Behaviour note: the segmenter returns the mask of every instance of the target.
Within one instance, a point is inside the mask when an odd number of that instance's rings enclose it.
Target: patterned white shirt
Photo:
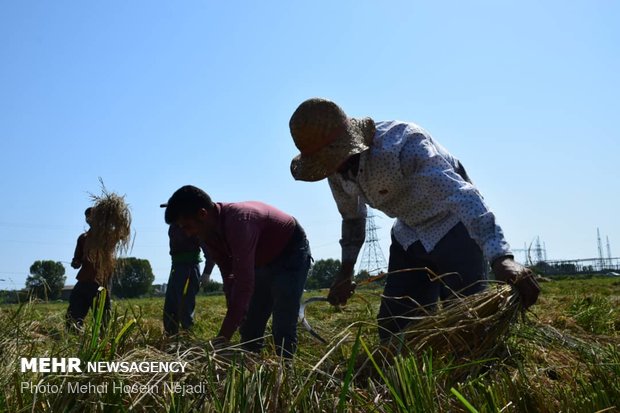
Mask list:
[[[432,251],[438,242],[459,222],[463,223],[471,236],[480,247],[487,260],[492,261],[500,256],[512,255],[502,231],[481,195],[471,182],[459,161],[450,154],[423,129],[416,124],[397,121],[375,122],[376,131],[371,148],[361,154],[357,176],[350,179],[337,172],[328,178],[329,185],[343,219],[342,252],[343,261],[355,261],[363,243],[366,212],[366,204],[396,219],[392,229],[395,239],[406,249],[418,240],[428,252]]]

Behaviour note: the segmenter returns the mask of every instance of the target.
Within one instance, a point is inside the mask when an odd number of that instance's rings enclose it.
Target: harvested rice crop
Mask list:
[[[93,205],[90,215],[90,229],[85,245],[86,255],[97,270],[97,282],[103,286],[107,286],[114,272],[116,257],[125,253],[129,250],[131,239],[131,213],[124,197],[108,191],[101,180],[101,195],[91,194]]]

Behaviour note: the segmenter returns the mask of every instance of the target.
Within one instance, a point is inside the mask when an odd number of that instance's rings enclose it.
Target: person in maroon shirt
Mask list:
[[[166,204],[165,223],[178,225],[189,236],[198,236],[205,244],[210,257],[218,266],[222,275],[227,305],[227,312],[217,337],[213,342],[219,345],[230,340],[234,332],[239,328],[243,347],[251,351],[260,351],[268,318],[273,315],[272,331],[278,355],[290,358],[296,350],[297,338],[297,320],[300,302],[311,261],[310,248],[303,228],[293,217],[269,205],[255,201],[235,203],[214,203],[207,193],[196,187],[188,185],[177,190]]]
[[[95,268],[85,252],[85,243],[90,231],[88,231],[79,235],[71,266],[75,269],[79,269],[77,276],[77,282],[71,292],[69,300],[69,305],[66,315],[66,326],[68,330],[81,329],[85,318],[89,310],[96,303],[95,298],[99,297],[100,292],[104,286],[100,286],[96,280],[97,273]],[[104,312],[104,326],[109,316],[111,307],[110,302],[110,286],[107,286],[107,294],[105,295]],[[90,215],[92,208],[85,209],[85,220],[90,226]]]

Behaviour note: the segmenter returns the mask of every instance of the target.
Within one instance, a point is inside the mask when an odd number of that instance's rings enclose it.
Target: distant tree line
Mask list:
[[[334,259],[322,259],[316,261],[310,268],[305,287],[307,290],[329,288],[340,270],[341,264],[340,260]],[[355,281],[359,282],[368,278],[370,274],[366,271],[362,271],[355,275]]]
[[[555,263],[549,263],[542,261],[535,264],[532,268],[534,271],[540,274],[553,276],[554,275],[575,275],[592,274],[612,272],[617,270],[613,268],[606,268],[600,269],[596,268],[592,265],[577,265],[574,263],[569,262]]]
[[[25,282],[26,291],[22,292],[0,291],[0,302],[11,302],[24,301],[31,297],[47,300],[56,300],[60,298],[66,281],[65,268],[61,262],[50,260],[37,260],[30,266],[30,274]],[[113,278],[112,295],[119,298],[133,298],[153,294],[153,283],[155,278],[149,260],[134,257],[118,258],[116,264]],[[211,280],[200,287],[204,293],[215,293],[223,291],[223,284],[216,281]]]
[[[133,298],[153,294],[153,282],[155,278],[149,260],[134,257],[118,258],[113,278],[112,295],[121,298]],[[64,267],[61,262],[49,260],[34,261],[30,269],[30,274],[26,281],[26,288],[31,296],[46,300],[54,300],[60,298],[66,280]],[[329,288],[340,270],[341,262],[336,259],[322,259],[315,262],[310,269],[306,283],[306,289],[320,289]],[[201,287],[201,292],[206,293],[216,293],[222,291],[222,283],[211,280]],[[356,282],[368,278],[369,274],[364,271],[356,275]],[[6,292],[1,298],[9,300],[10,292]]]

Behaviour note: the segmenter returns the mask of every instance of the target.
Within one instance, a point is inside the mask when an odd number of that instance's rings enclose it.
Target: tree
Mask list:
[[[355,281],[357,282],[364,281],[370,278],[371,275],[370,274],[367,270],[361,270],[355,277]]]
[[[534,272],[544,274],[548,274],[551,272],[552,268],[549,264],[543,261],[539,261],[531,268]]]
[[[40,260],[34,262],[30,268],[30,274],[27,278],[26,283],[26,287],[34,296],[45,299],[56,299],[60,297],[65,281],[65,269],[61,262],[57,262],[50,260]]]
[[[223,291],[223,284],[213,280],[209,280],[207,283],[202,286],[202,291],[206,293],[210,293],[219,292]]]
[[[112,290],[115,295],[121,298],[131,298],[146,294],[151,290],[152,284],[155,278],[149,261],[145,259],[140,259],[132,257],[118,259],[116,265],[114,273]]]
[[[306,285],[306,289],[312,289],[329,288],[335,277],[340,270],[341,264],[339,260],[329,259],[324,260],[319,260],[314,263],[310,269]]]

